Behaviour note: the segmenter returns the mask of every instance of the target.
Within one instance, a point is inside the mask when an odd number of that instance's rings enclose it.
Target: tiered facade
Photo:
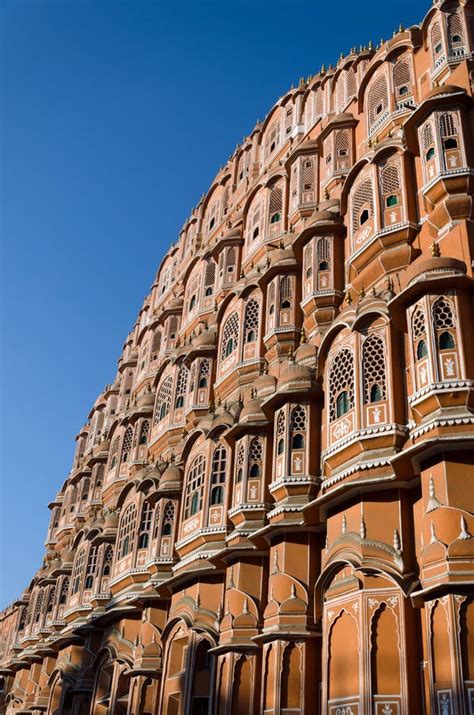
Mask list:
[[[473,138],[474,6],[462,1],[433,4],[421,25],[396,31],[390,40],[352,52],[289,91],[233,153],[167,253],[120,356],[116,378],[98,397],[78,435],[73,468],[53,502],[44,563],[20,598],[1,615],[2,713],[190,715],[473,715],[474,711],[474,390],[473,227],[474,143]]]

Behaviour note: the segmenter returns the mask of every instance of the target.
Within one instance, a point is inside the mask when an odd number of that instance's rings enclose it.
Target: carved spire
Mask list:
[[[462,514],[460,518],[461,531],[459,535],[458,539],[463,540],[467,540],[471,538],[472,538],[472,536],[469,532],[467,528],[467,523],[464,516]]]
[[[439,508],[441,505],[435,494],[435,487],[434,480],[432,474],[430,474],[429,483],[429,497],[426,510],[426,514]]]

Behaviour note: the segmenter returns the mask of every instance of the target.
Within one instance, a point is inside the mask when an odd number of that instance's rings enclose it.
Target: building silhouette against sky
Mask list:
[[[390,40],[358,49],[288,91],[224,164],[164,258],[119,358],[117,375],[97,398],[79,434],[71,472],[53,501],[44,562],[21,597],[2,613],[0,642],[1,712],[30,714],[257,715],[472,715],[474,711],[474,469],[473,465],[474,383],[472,262],[474,250],[472,195],[474,179],[473,107],[474,9],[473,2],[434,3],[420,25],[398,30]]]

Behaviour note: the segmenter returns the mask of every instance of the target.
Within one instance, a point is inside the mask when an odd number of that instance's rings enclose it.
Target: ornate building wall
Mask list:
[[[97,398],[79,435],[72,469],[53,502],[44,563],[22,595],[1,617],[2,713],[220,715],[474,715],[474,486],[473,217],[474,149],[473,134],[474,3],[436,1],[420,25],[397,31],[390,40],[352,52],[287,93],[230,157],[166,254],[120,357],[116,377]]]

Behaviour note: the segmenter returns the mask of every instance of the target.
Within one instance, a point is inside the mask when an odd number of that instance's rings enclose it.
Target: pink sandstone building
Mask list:
[[[95,401],[79,434],[72,470],[52,502],[44,563],[23,593],[0,617],[0,712],[10,715],[474,715],[474,344],[473,340],[474,2],[435,0],[421,24],[396,31],[391,39],[355,50],[286,93],[225,163],[164,258],[120,356],[116,376]]]

